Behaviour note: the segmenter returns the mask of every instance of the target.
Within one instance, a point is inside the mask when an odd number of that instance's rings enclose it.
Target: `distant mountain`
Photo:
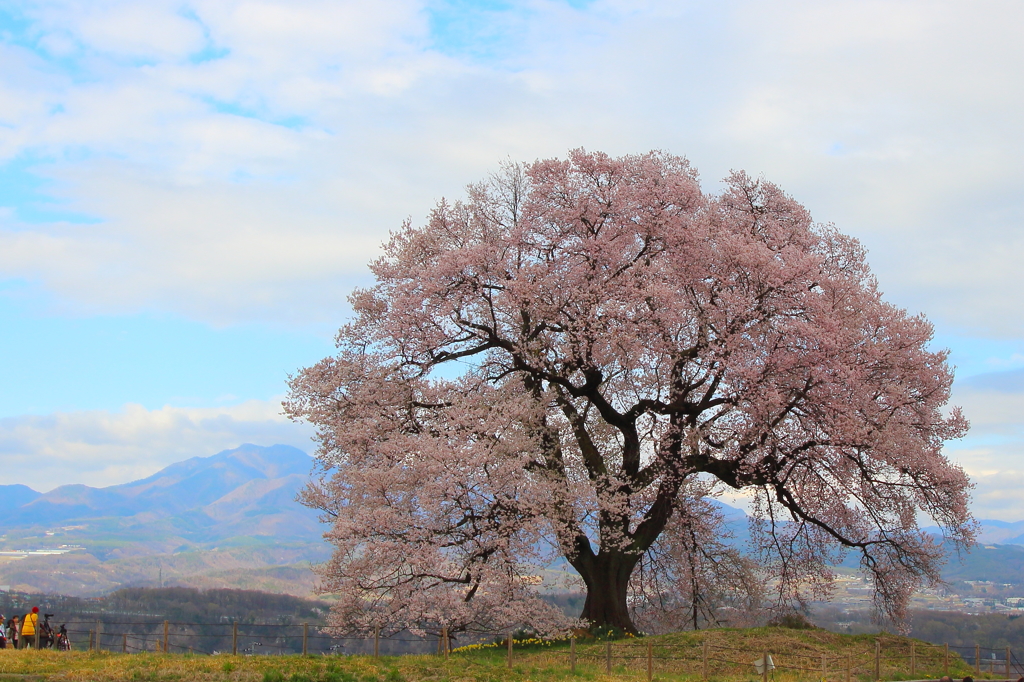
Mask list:
[[[978,520],[979,528],[978,542],[983,545],[1024,545],[1024,521],[1010,522],[988,519]],[[941,530],[936,526],[931,526],[921,529],[925,532],[937,536],[941,536]]]
[[[945,564],[941,568],[942,579],[951,583],[962,581],[989,581],[1002,584],[1024,585],[1024,522],[1007,522],[995,520],[980,520],[979,544],[970,551],[958,554],[950,543],[945,544],[947,555]],[[725,505],[720,505],[720,510],[726,518],[726,527],[733,537],[730,542],[736,546],[748,551],[749,533],[747,529],[747,518],[742,511]],[[860,554],[855,551],[848,551],[840,567],[854,569],[860,567]],[[921,530],[940,538],[940,529],[934,525]]]
[[[5,517],[12,511],[40,497],[41,493],[35,491],[27,486],[19,484],[13,485],[0,485],[0,511]]]
[[[989,581],[1000,584],[1024,585],[1024,547],[1016,544],[996,545],[983,544],[960,556],[950,554],[942,571],[943,579],[950,582],[961,581]]]
[[[78,519],[115,516],[126,517],[144,513],[164,517],[197,510],[214,503],[253,481],[275,482],[268,489],[287,488],[292,500],[312,468],[312,459],[300,450],[286,445],[263,447],[248,444],[210,457],[196,457],[171,465],[149,477],[138,481],[102,488],[94,488],[83,485],[65,485],[10,508],[6,520],[11,526],[50,524]],[[247,497],[248,505],[256,500]]]
[[[988,544],[1024,545],[1024,521],[1012,522],[1006,522],[994,520],[980,520],[981,530],[979,537],[979,543]]]
[[[60,556],[36,555],[0,564],[0,582],[22,590],[42,590],[80,595],[99,595],[124,586],[190,585],[208,587],[253,587],[308,595],[315,581],[308,564],[325,560],[330,554],[317,513],[299,504],[295,499],[308,479],[314,460],[294,447],[245,445],[207,457],[195,457],[169,466],[146,479],[103,488],[72,484],[41,494],[23,485],[0,485],[0,550],[77,548]],[[942,574],[948,580],[980,580],[1024,584],[1024,522],[981,521],[980,547],[960,558],[952,555]],[[749,520],[743,511],[717,501],[712,501],[724,518],[729,543],[747,549]],[[844,564],[854,568],[858,561],[851,555]]]
[[[750,540],[750,533],[749,518],[743,510],[712,499],[711,504],[721,514],[724,525],[723,538],[728,544],[745,549]]]
[[[307,562],[324,560],[328,555],[317,513],[295,500],[308,479],[314,460],[300,450],[283,444],[267,447],[246,445],[208,457],[195,457],[169,466],[146,479],[103,488],[67,484],[42,495],[24,486],[0,486],[0,507],[4,520],[0,534],[0,550],[76,549],[60,557],[34,556],[0,566],[0,582],[24,589],[45,585],[47,590],[78,594],[98,594],[126,585],[158,585],[163,581],[229,586],[251,581],[246,572],[256,571],[265,576],[268,568],[305,562],[300,591],[308,592],[312,579]]]

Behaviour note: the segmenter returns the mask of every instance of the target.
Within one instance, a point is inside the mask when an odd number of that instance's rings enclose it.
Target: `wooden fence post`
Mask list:
[[[374,658],[379,658],[379,638],[380,630],[379,626],[374,628],[374,643],[373,654]]]
[[[90,629],[89,634],[89,651],[93,651],[94,649],[94,645],[95,631]]]
[[[507,666],[510,670],[513,666],[513,633],[509,630],[507,640]]]
[[[576,673],[576,639],[574,635],[570,640],[570,663],[571,673],[574,674]]]
[[[1006,678],[1009,679],[1011,674],[1011,667],[1010,663],[1011,657],[1011,651],[1009,646],[1007,646],[1005,654],[1006,658],[1006,662],[1005,669]]]
[[[102,624],[100,619],[96,619],[96,643],[95,647],[97,651],[101,650],[101,640]],[[37,650],[38,648],[38,639],[37,641]]]
[[[237,655],[238,633],[238,624],[236,620],[233,624],[232,633],[232,655]]]
[[[169,643],[168,639],[169,633],[169,621],[165,620],[163,624],[163,649],[164,653],[169,653]]]
[[[980,675],[981,671],[980,656],[980,645],[976,643],[975,650],[975,662],[976,674]]]
[[[827,655],[823,653],[821,656],[821,676],[822,682],[827,682]]]
[[[611,675],[612,667],[612,644],[610,640],[606,642],[606,673]]]
[[[704,639],[702,647],[702,678],[703,682],[707,682],[708,674],[709,643],[707,639]]]
[[[846,682],[851,682],[852,667],[851,660],[851,656],[848,654],[846,657],[846,663],[845,678]]]
[[[647,678],[648,682],[652,682],[653,676],[653,646],[652,642],[648,638],[647,645]]]
[[[874,677],[875,680],[880,680],[881,678],[880,672],[881,654],[881,644],[879,639],[875,639],[875,654]]]
[[[767,682],[768,677],[769,657],[769,652],[765,651],[762,658],[762,682]]]
[[[122,653],[127,653],[127,633],[123,633],[122,648]]]
[[[308,656],[308,623],[303,623],[302,651],[302,656]]]
[[[910,644],[911,649],[910,656],[910,672],[912,676],[916,676],[916,643],[912,640]]]
[[[949,647],[948,642],[944,644],[944,675],[948,677],[949,669]]]

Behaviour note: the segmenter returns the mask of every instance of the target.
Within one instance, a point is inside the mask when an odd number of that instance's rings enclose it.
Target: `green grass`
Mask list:
[[[777,682],[822,681],[822,658],[824,654],[827,682],[845,682],[849,660],[851,681],[864,682],[874,679],[875,639],[882,641],[881,678],[887,680],[936,679],[945,673],[942,648],[915,641],[916,665],[912,675],[910,656],[912,640],[891,635],[841,635],[821,630],[793,630],[778,628],[718,629],[612,642],[612,675],[605,673],[606,642],[576,642],[576,673],[570,671],[570,644],[566,641],[550,643],[517,643],[511,670],[507,665],[505,645],[494,645],[453,652],[447,660],[439,656],[372,657],[368,656],[208,656],[147,653],[127,655],[102,652],[0,651],[0,681],[7,675],[32,675],[55,681],[196,682],[560,682],[572,680],[603,682],[643,682],[647,676],[647,650],[651,646],[654,679],[663,682],[701,682],[703,641],[709,642],[708,682],[758,682],[752,662],[768,651],[778,667],[771,677]],[[956,655],[950,652],[948,674],[958,678],[975,672]],[[1001,679],[1004,675],[983,673],[981,679]]]

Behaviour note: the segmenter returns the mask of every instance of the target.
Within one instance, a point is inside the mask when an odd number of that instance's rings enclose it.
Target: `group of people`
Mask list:
[[[0,613],[0,649],[11,648],[17,649],[34,648],[47,648],[55,646],[62,649],[70,647],[62,646],[67,640],[66,631],[63,625],[60,632],[55,636],[53,629],[49,623],[49,617],[53,614],[45,614],[44,620],[40,623],[38,606],[34,606],[30,612],[21,617],[15,615],[7,619]]]

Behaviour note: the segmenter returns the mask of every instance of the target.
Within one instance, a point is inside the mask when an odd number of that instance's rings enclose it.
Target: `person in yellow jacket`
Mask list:
[[[38,616],[39,610],[38,606],[33,606],[31,613],[25,615],[24,619],[21,626],[21,644],[22,648],[32,648],[36,646],[36,629],[38,622]]]

